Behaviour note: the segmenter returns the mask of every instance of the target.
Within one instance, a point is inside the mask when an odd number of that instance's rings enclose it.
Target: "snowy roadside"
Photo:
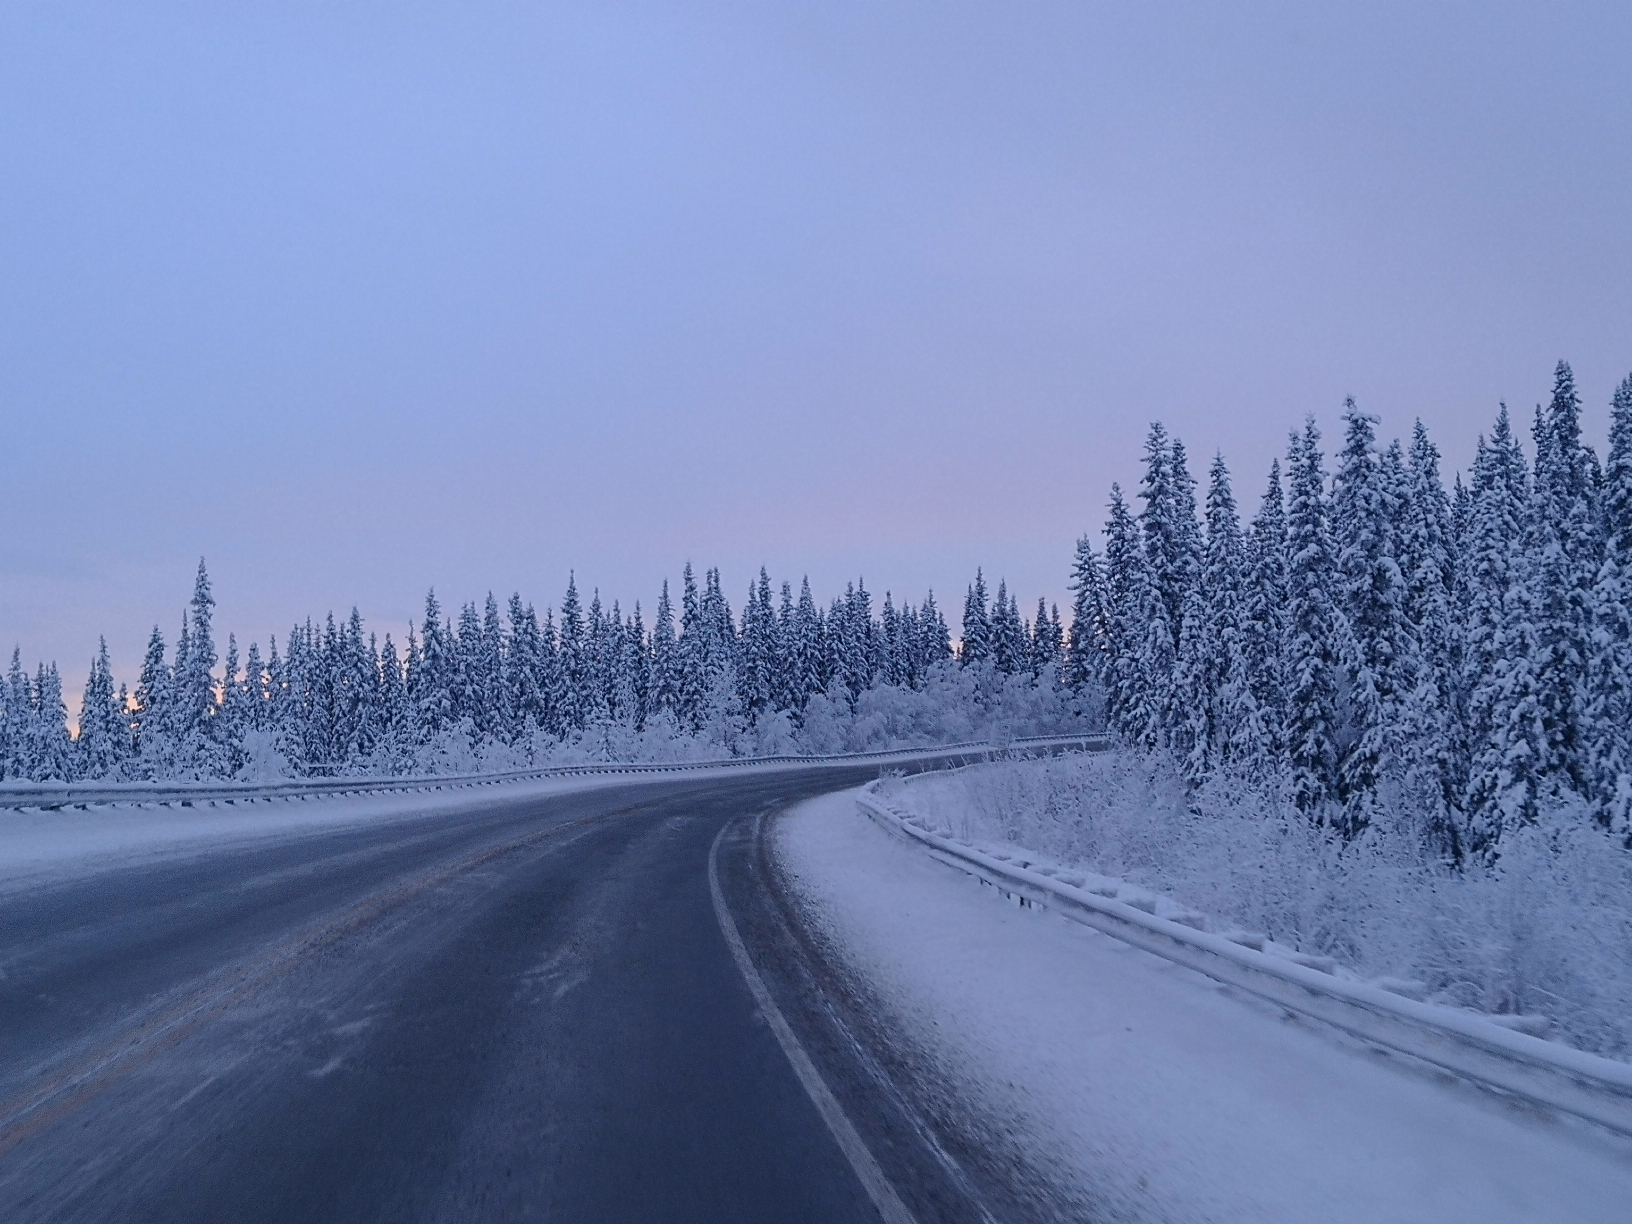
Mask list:
[[[996,904],[992,893],[890,837],[858,812],[852,792],[804,804],[776,825],[775,849],[814,924],[892,1013],[884,1019],[984,1115],[1003,1119],[1030,1162],[1074,1213],[1138,1219],[1373,1220],[1621,1220],[1632,1191],[1632,1158],[1609,1140],[1516,1111],[1473,1089],[1448,1085],[1231,993],[1199,975],[1058,917]]]
[[[340,796],[286,797],[234,801],[201,801],[189,807],[160,803],[0,811],[0,892],[31,887],[70,875],[81,876],[154,861],[371,824],[406,823],[439,816],[480,813],[519,802],[610,787],[743,776],[745,772],[809,768],[795,761],[760,765],[689,768],[680,773],[600,773],[506,782],[501,785]]]
[[[302,799],[298,797],[231,803],[202,803],[189,807],[149,804],[0,813],[0,892],[29,887],[68,875],[81,875],[294,836],[336,831],[359,825],[414,821],[433,816],[478,812],[528,799],[628,783],[632,779],[614,774],[515,783],[493,788]]]
[[[1161,915],[1217,934],[1258,933],[1267,950],[1352,981],[1373,983],[1399,995],[1485,1017],[1490,1022],[1624,1062],[1632,1058],[1632,856],[1591,828],[1575,824],[1513,831],[1498,870],[1449,871],[1425,854],[1409,830],[1380,823],[1352,844],[1339,843],[1295,813],[1277,810],[1264,797],[1221,780],[1191,791],[1158,758],[1113,752],[1024,762],[1001,762],[927,777],[887,780],[880,791],[890,804],[985,852],[1020,858]]]

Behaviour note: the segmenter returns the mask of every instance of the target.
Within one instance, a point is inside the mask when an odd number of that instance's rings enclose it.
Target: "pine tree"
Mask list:
[[[406,750],[413,737],[411,713],[406,687],[404,670],[391,635],[387,632],[380,653],[380,702],[382,733],[382,747],[385,757],[381,764],[391,773],[401,772],[407,757]]]
[[[1593,585],[1593,633],[1589,663],[1589,684],[1585,715],[1586,784],[1598,821],[1625,839],[1632,839],[1632,379],[1631,375],[1619,385],[1612,400],[1609,446],[1603,477],[1601,502],[1604,526],[1603,559]]]
[[[1558,363],[1553,397],[1545,416],[1538,410],[1535,431],[1537,454],[1529,527],[1531,596],[1537,651],[1535,669],[1540,717],[1545,736],[1538,772],[1550,787],[1586,794],[1587,784],[1582,724],[1591,644],[1593,590],[1602,550],[1597,504],[1600,478],[1595,457],[1580,441],[1579,403],[1569,365]]]
[[[810,697],[824,690],[825,682],[823,663],[822,618],[811,591],[808,576],[802,579],[800,593],[790,612],[789,626],[784,635],[784,642],[787,694],[787,706],[796,716],[801,713]]]
[[[1065,679],[1070,688],[1080,691],[1095,683],[1103,683],[1105,663],[1104,646],[1107,634],[1104,583],[1100,561],[1094,552],[1090,537],[1084,534],[1077,542],[1070,587],[1074,594],[1071,623],[1066,646]]]
[[[149,778],[166,778],[170,776],[175,750],[173,729],[171,675],[166,663],[166,648],[159,626],[155,625],[150,636],[135,694],[134,723],[143,776]]]
[[[934,592],[930,590],[920,611],[920,650],[925,670],[950,661],[953,657],[949,628],[935,601]]]
[[[1133,743],[1153,742],[1159,714],[1155,690],[1145,683],[1143,668],[1146,615],[1150,586],[1138,526],[1128,508],[1118,484],[1111,485],[1110,515],[1105,528],[1105,641],[1108,716],[1112,728]]]
[[[1497,737],[1506,720],[1500,675],[1508,642],[1503,631],[1523,592],[1516,590],[1527,581],[1521,557],[1529,496],[1527,466],[1503,403],[1489,443],[1479,438],[1464,510],[1455,590],[1457,635],[1461,642],[1458,689],[1463,696],[1462,726],[1468,774],[1463,805],[1468,818],[1481,831],[1474,837],[1475,849],[1482,850],[1500,828],[1500,818],[1486,819],[1485,814],[1501,795],[1501,750]],[[1526,638],[1533,637],[1532,629],[1520,626]]]
[[[1279,461],[1273,461],[1266,488],[1244,549],[1246,573],[1239,619],[1242,684],[1231,686],[1226,694],[1226,719],[1235,741],[1233,755],[1249,769],[1271,775],[1278,773],[1286,752],[1286,674],[1288,537]]]
[[[1034,622],[1031,643],[1031,672],[1034,677],[1041,677],[1047,668],[1057,668],[1063,660],[1063,642],[1057,607],[1051,620],[1045,598],[1039,598],[1036,618]]]
[[[87,678],[81,707],[76,747],[79,758],[78,775],[90,779],[117,779],[130,752],[129,734],[122,711],[118,706],[105,638],[101,638]]]
[[[415,665],[410,668],[408,696],[413,708],[416,739],[421,743],[429,743],[454,722],[456,717],[451,689],[453,661],[447,634],[441,619],[441,613],[433,588],[427,595]]]
[[[652,705],[654,710],[667,711],[678,720],[681,712],[681,691],[682,679],[679,653],[667,579],[662,584],[652,634]]]
[[[776,621],[771,599],[770,579],[765,568],[760,568],[757,586],[751,584],[743,612],[741,636],[742,665],[737,677],[741,702],[747,718],[755,721],[772,710],[775,687],[775,666],[780,651],[776,631]]]
[[[1331,518],[1340,587],[1339,609],[1349,632],[1334,624],[1347,680],[1339,718],[1339,795],[1347,804],[1367,804],[1376,790],[1385,756],[1401,747],[1405,700],[1417,685],[1415,644],[1404,611],[1404,579],[1394,552],[1393,527],[1402,509],[1397,496],[1404,469],[1398,450],[1382,463],[1375,452],[1374,418],[1360,412],[1351,397],[1345,404],[1346,437],[1332,491]]]
[[[1187,718],[1182,736],[1186,772],[1193,778],[1204,778],[1225,762],[1236,745],[1234,722],[1242,702],[1251,700],[1242,654],[1240,623],[1244,576],[1244,552],[1238,514],[1224,457],[1217,455],[1210,471],[1206,518],[1207,530],[1201,578],[1187,594],[1181,631],[1177,686]]]
[[[987,593],[982,571],[978,567],[976,579],[968,589],[964,608],[959,651],[959,663],[964,666],[990,660],[992,653],[992,630],[987,608]]]
[[[991,656],[995,670],[1004,675],[1013,675],[1027,667],[1029,652],[1017,609],[1011,604],[1005,581],[1001,579],[990,620]]]
[[[1416,649],[1415,684],[1402,698],[1401,733],[1411,747],[1406,769],[1429,772],[1437,785],[1440,807],[1429,822],[1429,833],[1452,862],[1459,859],[1463,850],[1457,814],[1465,781],[1467,752],[1460,730],[1466,706],[1459,683],[1460,654],[1453,624],[1453,599],[1457,578],[1452,506],[1441,481],[1438,452],[1420,419],[1415,424],[1398,520],[1397,555],[1404,583],[1402,607]]]
[[[208,776],[215,762],[209,748],[210,724],[216,712],[216,700],[214,670],[217,660],[212,634],[212,614],[215,603],[204,561],[201,557],[195,581],[195,589],[190,602],[185,634],[186,649],[179,648],[174,676],[175,730],[183,756],[191,770]]]
[[[69,781],[74,779],[72,743],[67,724],[67,714],[58,671],[54,663],[49,666],[42,664],[38,667],[32,695],[33,717],[30,728],[27,776],[36,781]]]
[[[20,648],[15,648],[4,685],[6,722],[5,759],[0,765],[0,772],[8,779],[31,780],[30,739],[33,722],[33,696],[28,677],[22,666]]]
[[[1337,585],[1338,570],[1328,527],[1319,432],[1311,416],[1300,436],[1294,432],[1288,459],[1291,490],[1287,525],[1288,541],[1286,671],[1289,688],[1286,735],[1293,803],[1320,824],[1328,820],[1328,804],[1337,794],[1337,722],[1339,623],[1340,612],[1330,595]]]

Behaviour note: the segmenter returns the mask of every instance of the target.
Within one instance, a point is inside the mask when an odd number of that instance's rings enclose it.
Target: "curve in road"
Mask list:
[[[881,1201],[889,1219],[989,1219],[974,1191],[842,1023],[809,945],[790,929],[759,839],[761,814],[877,775],[872,765],[753,772],[726,778],[648,781],[534,799],[486,812],[344,829],[88,875],[0,896],[0,1218],[12,1220],[877,1220]],[[834,1136],[833,1111],[849,1120],[881,1183],[870,1186]],[[803,1080],[778,1039],[778,1022],[809,1055]],[[722,911],[758,978],[741,973],[715,907]],[[827,1116],[806,1089],[812,1075],[831,1090]]]

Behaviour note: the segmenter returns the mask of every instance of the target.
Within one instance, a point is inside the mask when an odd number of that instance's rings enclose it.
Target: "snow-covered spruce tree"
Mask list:
[[[1632,841],[1632,379],[1631,375],[1619,385],[1612,400],[1609,444],[1602,484],[1603,559],[1593,585],[1593,627],[1584,725],[1585,779],[1597,821],[1625,840]]]
[[[1496,739],[1508,713],[1502,706],[1500,675],[1509,641],[1504,631],[1524,578],[1523,549],[1529,497],[1527,463],[1512,429],[1506,404],[1502,404],[1489,441],[1479,438],[1463,511],[1457,562],[1455,625],[1460,645],[1458,690],[1462,695],[1462,732],[1467,771],[1462,805],[1478,850],[1493,839],[1501,824],[1485,816],[1501,792],[1501,750]],[[1519,628],[1529,637],[1521,619]]]
[[[216,740],[211,726],[217,710],[214,670],[218,661],[212,633],[213,596],[204,560],[200,560],[181,640],[178,644],[172,679],[172,733],[175,739],[175,764],[186,776],[207,778],[221,774],[222,747]]]
[[[142,778],[171,778],[175,757],[175,744],[171,674],[166,662],[166,648],[160,628],[155,624],[150,635],[134,696],[133,722],[138,758],[137,768]]]
[[[563,736],[568,736],[583,731],[588,721],[593,698],[589,692],[590,668],[583,615],[575,580],[575,573],[569,573],[569,583],[562,601],[558,634],[561,684],[557,696],[557,707]]]
[[[411,717],[404,677],[404,670],[391,636],[387,632],[380,650],[380,683],[379,687],[382,730],[382,738],[376,751],[374,763],[376,772],[387,774],[409,773],[412,762],[411,750],[412,746]]]
[[[73,747],[67,723],[67,715],[59,673],[55,663],[48,666],[42,663],[38,666],[30,694],[30,713],[24,743],[24,769],[22,775],[37,781],[69,781],[76,777]]]
[[[120,779],[132,747],[127,715],[118,702],[105,638],[102,638],[91,664],[84,691],[79,720],[79,732],[75,745],[78,758],[77,774],[89,779]]]
[[[1193,779],[1205,778],[1221,765],[1232,763],[1242,744],[1233,725],[1251,699],[1242,647],[1240,619],[1244,600],[1245,562],[1239,519],[1226,464],[1219,454],[1212,464],[1206,501],[1206,535],[1201,576],[1186,598],[1179,653],[1177,686],[1181,708],[1187,712],[1183,738],[1185,772]]]
[[[862,580],[853,585],[848,583],[836,622],[834,639],[836,674],[843,682],[852,704],[872,683],[876,668],[876,647],[870,597]]]
[[[1039,597],[1036,618],[1033,623],[1030,645],[1030,672],[1035,679],[1041,677],[1046,668],[1054,668],[1056,676],[1063,661],[1063,631],[1057,607],[1050,611],[1045,599]]]
[[[1264,779],[1278,775],[1285,757],[1287,602],[1287,531],[1279,461],[1273,461],[1266,489],[1246,541],[1245,578],[1238,625],[1243,669],[1242,682],[1225,690],[1226,718],[1235,743],[1232,754],[1243,769]]]
[[[703,705],[712,681],[708,673],[709,660],[703,625],[702,609],[692,568],[688,559],[683,568],[682,577],[681,629],[677,642],[680,681],[677,717],[681,727],[693,735],[700,730],[704,716]]]
[[[632,728],[642,732],[651,713],[651,661],[646,630],[643,622],[641,604],[637,599],[630,622],[626,625],[624,644],[625,670],[630,686]]]
[[[409,669],[407,679],[408,698],[411,706],[415,742],[428,745],[453,723],[455,718],[451,688],[453,662],[439,605],[433,589],[428,592],[417,651],[413,653],[413,664]]]
[[[791,708],[801,712],[809,698],[825,691],[827,680],[823,664],[825,651],[822,614],[811,593],[809,579],[806,575],[802,580],[800,593],[794,614],[794,628],[788,649],[791,688],[793,697]]]
[[[536,615],[531,607],[523,604],[520,593],[510,595],[506,610],[508,631],[501,662],[506,711],[508,715],[506,732],[512,742],[527,742],[546,724],[546,715],[541,680],[541,662],[542,644]],[[385,662],[382,657],[382,695],[386,682],[384,674]]]
[[[922,670],[927,674],[930,669],[953,659],[949,628],[935,601],[934,594],[931,589],[920,609],[919,624],[919,647]]]
[[[1345,402],[1345,442],[1332,487],[1331,519],[1340,585],[1339,607],[1349,632],[1335,625],[1346,682],[1340,689],[1338,716],[1339,798],[1356,811],[1345,823],[1356,830],[1367,822],[1360,810],[1373,801],[1385,758],[1396,757],[1403,744],[1405,702],[1417,685],[1416,644],[1405,614],[1405,583],[1394,550],[1394,530],[1402,511],[1403,463],[1397,449],[1380,461],[1375,449],[1374,418],[1359,411],[1352,398]]]
[[[1340,576],[1328,527],[1319,432],[1311,416],[1301,434],[1293,433],[1288,458],[1290,497],[1288,513],[1287,633],[1285,647],[1285,671],[1288,687],[1285,733],[1291,802],[1319,824],[1334,823],[1345,836],[1358,831],[1346,825],[1349,813],[1338,814],[1332,803],[1338,796],[1338,747],[1339,645],[1342,613],[1332,597]]]
[[[1185,604],[1200,576],[1200,532],[1196,517],[1194,484],[1186,468],[1183,444],[1169,438],[1159,422],[1152,425],[1146,444],[1145,469],[1140,495],[1145,504],[1139,518],[1146,581],[1138,671],[1148,691],[1143,700],[1148,712],[1135,732],[1137,741],[1152,746],[1172,743],[1183,753],[1183,735],[1187,720],[1175,682]]]
[[[1452,509],[1440,475],[1439,454],[1420,419],[1415,422],[1396,533],[1396,551],[1404,582],[1403,610],[1416,646],[1416,677],[1411,692],[1402,695],[1401,733],[1413,747],[1405,769],[1433,779],[1439,800],[1427,823],[1431,837],[1451,861],[1458,861],[1462,852],[1460,805],[1466,774],[1466,750],[1461,728],[1466,707],[1460,684],[1460,649],[1452,618],[1457,569]]]
[[[962,621],[958,658],[961,665],[966,667],[973,664],[990,660],[993,648],[991,624],[987,608],[988,597],[982,570],[978,567],[976,578],[967,591]]]
[[[651,703],[655,711],[664,711],[678,720],[680,708],[681,677],[678,641],[675,631],[673,610],[666,578],[662,585],[656,609],[651,642]]]
[[[1556,369],[1554,393],[1545,415],[1538,411],[1534,435],[1537,455],[1530,518],[1532,600],[1537,651],[1535,666],[1545,745],[1538,771],[1549,779],[1548,788],[1586,795],[1587,773],[1583,729],[1588,663],[1591,652],[1593,588],[1603,552],[1597,502],[1601,479],[1595,455],[1580,441],[1579,404],[1570,367],[1561,361]]]
[[[1106,527],[1104,630],[1102,648],[1105,661],[1107,712],[1110,728],[1130,742],[1143,742],[1156,725],[1159,714],[1152,687],[1146,684],[1142,670],[1146,604],[1150,585],[1138,528],[1118,485],[1113,483]]]
[[[991,660],[995,670],[1004,675],[1014,675],[1025,667],[1029,652],[1017,608],[1011,602],[1005,579],[1001,579],[990,618],[991,645]]]
[[[775,667],[781,651],[778,639],[776,615],[772,603],[770,580],[765,568],[761,567],[756,584],[751,584],[742,614],[741,647],[742,666],[738,675],[739,697],[743,708],[750,719],[756,719],[773,709],[776,685]]]

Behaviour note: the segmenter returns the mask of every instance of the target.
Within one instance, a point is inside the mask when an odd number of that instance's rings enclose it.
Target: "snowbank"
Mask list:
[[[1632,856],[1582,824],[1520,830],[1506,843],[1499,870],[1454,873],[1433,865],[1409,819],[1382,820],[1361,840],[1342,847],[1295,815],[1241,786],[1219,780],[1190,795],[1161,758],[1109,753],[987,765],[883,785],[892,805],[927,816],[974,844],[1019,846],[1064,866],[1124,881],[1177,908],[1199,912],[1222,927],[1245,927],[1366,978],[1389,978],[1430,1000],[1497,1014],[1548,1017],[1554,1036],[1586,1050],[1626,1059],[1632,1052]]]
[[[1619,1220],[1632,1193],[1632,1171],[1623,1154],[1585,1133],[1545,1123],[1473,1090],[1446,1085],[1229,993],[1200,976],[1045,912],[1017,909],[878,829],[843,795],[805,804],[776,825],[774,846],[806,911],[832,948],[871,984],[888,1012],[880,1027],[899,1034],[971,1125],[989,1127],[993,1145],[1006,1145],[1049,1189],[1036,1206],[1065,1218],[1377,1221]]]

